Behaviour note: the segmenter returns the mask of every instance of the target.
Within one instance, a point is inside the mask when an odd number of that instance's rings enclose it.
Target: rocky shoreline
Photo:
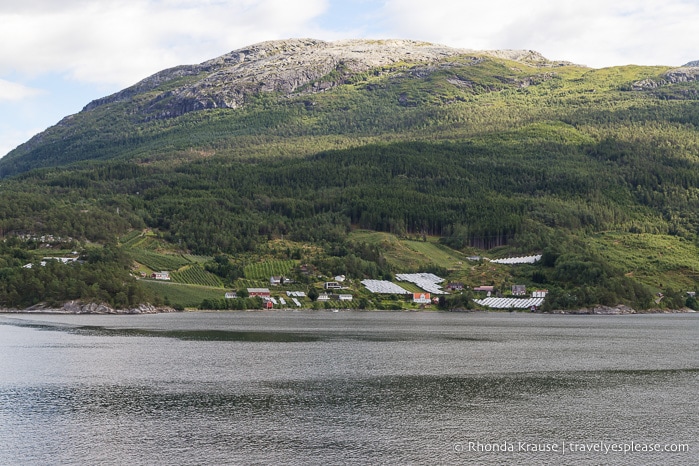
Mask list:
[[[165,306],[156,306],[148,304],[142,304],[136,307],[127,309],[117,309],[105,304],[89,303],[85,303],[77,301],[69,301],[59,308],[54,307],[50,307],[44,304],[38,304],[25,309],[0,309],[0,313],[20,313],[24,314],[28,313],[45,314],[99,314],[128,315],[151,314],[179,312],[172,308]]]
[[[0,313],[27,314],[74,314],[123,315],[156,314],[182,312],[167,306],[156,306],[149,304],[142,304],[136,307],[127,309],[115,309],[106,304],[86,303],[75,301],[70,301],[58,308],[40,304],[24,309],[14,309],[0,308]],[[693,313],[697,312],[689,308],[675,309],[651,309],[639,311],[625,305],[615,306],[596,306],[592,308],[583,308],[575,310],[555,310],[544,314],[583,315],[624,315],[647,314],[664,314]],[[504,312],[502,311],[484,311],[488,312]],[[473,312],[473,310],[463,310],[467,312]]]
[[[554,314],[590,315],[620,315],[643,314],[665,314],[688,313],[694,313],[695,311],[689,308],[675,309],[651,309],[639,311],[625,305],[619,305],[615,306],[596,306],[592,308],[586,308],[575,310],[559,310],[550,312]]]

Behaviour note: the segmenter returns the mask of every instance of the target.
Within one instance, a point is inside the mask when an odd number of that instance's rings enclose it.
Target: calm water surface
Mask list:
[[[447,313],[329,312],[279,312],[186,313],[134,316],[0,315],[0,464],[142,464],[146,465],[201,464],[699,464],[699,314],[624,316],[564,316],[498,313],[451,314]],[[625,448],[687,450],[619,452]]]

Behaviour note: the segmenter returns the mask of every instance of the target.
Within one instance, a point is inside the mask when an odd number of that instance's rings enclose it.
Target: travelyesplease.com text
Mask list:
[[[453,450],[458,453],[476,452],[481,453],[557,453],[561,454],[572,453],[601,453],[605,454],[616,453],[626,454],[635,453],[680,453],[689,451],[689,444],[675,443],[653,443],[632,441],[628,442],[611,442],[607,441],[591,442],[564,441],[558,442],[537,442],[515,441],[489,442],[470,441],[454,443]]]

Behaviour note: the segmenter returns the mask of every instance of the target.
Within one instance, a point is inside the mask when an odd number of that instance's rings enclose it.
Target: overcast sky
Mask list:
[[[699,0],[493,0],[489,1],[455,0],[63,0],[0,0],[0,157],[65,116],[77,112],[91,100],[116,92],[158,71],[175,65],[199,63],[247,45],[267,40],[307,37],[328,40],[355,38],[390,38],[413,39],[472,49],[532,49],[551,59],[566,60],[596,68],[629,64],[678,66],[699,58]]]

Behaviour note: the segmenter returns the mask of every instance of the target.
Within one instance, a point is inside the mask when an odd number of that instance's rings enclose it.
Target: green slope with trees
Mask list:
[[[159,287],[141,287],[136,271],[153,270],[159,256],[169,261],[178,281],[238,290],[247,278],[264,285],[259,276],[245,277],[258,263],[310,264],[320,276],[346,275],[351,279],[391,277],[396,273],[429,268],[472,286],[493,282],[506,291],[508,284],[520,283],[551,289],[550,309],[626,303],[640,309],[685,305],[684,292],[697,289],[696,259],[699,224],[699,84],[690,81],[643,90],[634,84],[646,79],[660,80],[667,68],[630,66],[596,70],[570,65],[543,68],[491,57],[476,62],[450,58],[441,66],[402,64],[344,77],[343,83],[322,93],[250,95],[244,107],[191,112],[162,120],[134,110],[159,90],[75,114],[0,160],[0,234],[5,239],[0,255],[0,305],[13,307],[72,299],[101,300],[117,306],[165,300]],[[24,269],[20,266],[40,256],[46,246],[78,249],[87,260],[64,274],[56,267]],[[450,259],[474,255],[499,257],[540,253],[545,258],[535,266],[494,268]],[[379,241],[356,230],[380,232],[395,241]],[[296,275],[295,280],[305,288],[322,283]],[[105,282],[89,277],[101,263]],[[174,88],[191,77],[164,84]],[[633,244],[643,254],[631,254],[629,244]],[[147,242],[139,232],[153,231]],[[39,239],[52,234],[53,242]]]

